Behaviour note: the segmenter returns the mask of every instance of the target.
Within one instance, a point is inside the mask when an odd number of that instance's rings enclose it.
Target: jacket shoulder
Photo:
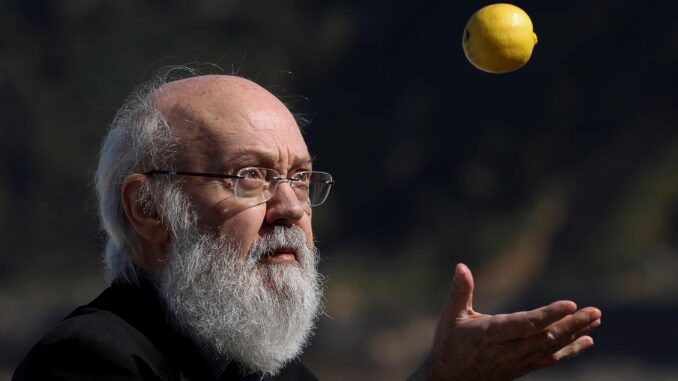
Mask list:
[[[99,379],[103,380],[142,379],[154,380],[171,379],[170,365],[153,343],[140,332],[118,316],[105,310],[85,306],[77,309],[67,318],[47,333],[30,351],[15,372],[13,380],[42,380],[53,379],[84,380]]]

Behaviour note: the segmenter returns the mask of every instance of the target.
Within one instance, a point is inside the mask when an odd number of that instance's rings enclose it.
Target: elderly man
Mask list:
[[[101,220],[107,234],[106,261],[110,287],[88,305],[80,307],[39,341],[16,371],[14,380],[82,379],[207,380],[312,380],[316,379],[298,360],[321,309],[321,287],[311,225],[312,208],[324,202],[334,181],[329,173],[314,170],[309,152],[293,115],[275,96],[253,82],[234,76],[198,76],[171,82],[156,81],[139,90],[120,110],[103,145],[96,177]],[[425,380],[507,380],[576,355],[594,343],[587,334],[600,323],[600,311],[592,307],[579,310],[572,301],[560,301],[532,311],[493,316],[476,313],[472,307],[473,280],[469,269],[460,263],[428,357],[411,378]]]

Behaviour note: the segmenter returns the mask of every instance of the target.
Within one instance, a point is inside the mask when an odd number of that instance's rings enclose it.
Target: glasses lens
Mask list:
[[[248,167],[240,170],[235,174],[240,177],[235,182],[234,193],[241,201],[249,205],[254,205],[265,202],[271,199],[280,181],[290,181],[290,185],[301,203],[307,206],[317,206],[321,204],[327,199],[332,183],[332,177],[329,173],[323,172],[310,171],[300,172],[296,174],[289,180],[281,179],[278,172],[271,169]]]
[[[331,188],[332,182],[332,177],[329,173],[323,172],[304,172],[307,174],[308,194],[308,199],[311,206],[317,206],[323,203],[327,198]]]
[[[236,175],[240,177],[235,183],[234,194],[244,202],[250,204],[256,204],[264,202],[271,198],[272,194],[271,184],[271,180],[278,175],[271,170],[262,168],[250,168],[252,167],[239,170]]]

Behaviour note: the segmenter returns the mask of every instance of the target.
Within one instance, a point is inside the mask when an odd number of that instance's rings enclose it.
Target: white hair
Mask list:
[[[121,188],[126,177],[135,172],[153,168],[165,169],[170,167],[178,144],[156,101],[156,92],[163,85],[169,81],[170,77],[182,72],[195,75],[195,71],[187,67],[172,67],[164,70],[153,79],[136,89],[128,98],[116,114],[101,148],[98,166],[94,178],[98,201],[98,206],[101,225],[107,236],[104,256],[106,279],[108,283],[118,280],[130,283],[138,283],[141,275],[141,268],[133,262],[138,253],[137,237],[123,211],[121,196]],[[143,183],[140,196],[145,208],[152,212],[153,204],[151,194],[157,194],[160,189],[170,186],[168,182],[161,179]]]
[[[186,222],[185,226],[176,225],[169,261],[158,276],[157,287],[176,325],[199,343],[206,344],[221,355],[237,362],[244,374],[251,372],[264,372],[274,375],[290,361],[299,355],[313,332],[316,320],[322,312],[322,277],[317,271],[318,254],[316,249],[307,246],[306,235],[300,227],[275,226],[272,231],[258,238],[243,256],[241,242],[228,235],[216,236],[197,227],[194,212],[189,210],[188,203],[179,201],[183,197],[181,189],[166,191],[162,199],[162,206],[169,208],[168,204],[178,202],[167,217]],[[297,265],[279,264],[262,264],[261,259],[281,248],[294,248],[298,261]]]

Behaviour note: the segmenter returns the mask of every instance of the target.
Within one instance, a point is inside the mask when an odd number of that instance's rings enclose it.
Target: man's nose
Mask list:
[[[267,202],[266,221],[272,225],[279,225],[290,226],[302,218],[307,211],[305,207],[299,199],[291,185],[291,180],[285,179],[280,181],[271,199]]]

